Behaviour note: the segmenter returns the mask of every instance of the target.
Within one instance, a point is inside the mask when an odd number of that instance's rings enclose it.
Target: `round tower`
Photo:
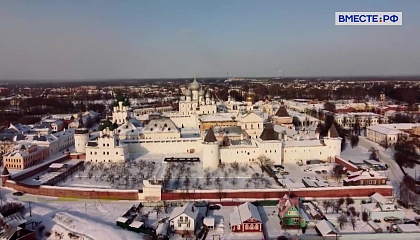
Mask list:
[[[213,170],[217,169],[219,165],[220,153],[219,143],[215,136],[213,131],[211,127],[207,132],[202,144],[203,150],[203,159],[202,157],[203,168],[209,168]]]
[[[2,173],[1,176],[3,187],[6,181],[11,179],[11,176],[6,166],[5,165]]]
[[[75,142],[75,151],[78,153],[86,153],[86,146],[89,140],[89,130],[85,128],[79,128],[75,130],[74,138]]]

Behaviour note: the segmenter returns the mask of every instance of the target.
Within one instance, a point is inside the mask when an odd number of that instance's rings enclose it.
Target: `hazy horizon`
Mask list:
[[[420,50],[420,29],[417,25],[420,21],[420,2],[414,1],[301,1],[259,1],[237,0],[227,1],[217,0],[208,2],[187,0],[169,1],[64,1],[40,0],[36,1],[3,1],[0,8],[0,81],[28,79],[39,80],[69,80],[191,78],[195,75],[199,78],[226,77],[226,71],[232,77],[275,77],[284,73],[285,77],[372,76],[420,76]],[[334,26],[334,15],[335,11],[382,11],[403,12],[403,26]]]

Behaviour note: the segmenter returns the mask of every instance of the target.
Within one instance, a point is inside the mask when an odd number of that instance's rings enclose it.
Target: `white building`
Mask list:
[[[279,125],[274,125],[270,122],[264,125],[264,116],[257,111],[248,111],[244,114],[238,112],[222,113],[216,113],[216,105],[203,92],[200,84],[195,81],[189,86],[186,94],[187,99],[180,101],[180,112],[167,114],[163,116],[156,116],[143,126],[135,125],[127,116],[128,107],[123,104],[126,99],[119,99],[118,104],[113,109],[124,115],[114,115],[114,123],[108,120],[98,128],[101,132],[99,138],[88,142],[88,133],[80,128],[76,136],[76,152],[86,152],[86,159],[95,162],[124,161],[130,157],[134,158],[146,154],[157,154],[168,155],[172,154],[193,153],[200,156],[204,168],[216,169],[220,163],[250,163],[257,162],[258,157],[263,155],[273,160],[275,164],[311,160],[323,160],[327,161],[336,155],[340,156],[341,140],[334,126],[330,129],[328,136],[320,139],[318,134],[310,126],[303,131],[298,131]],[[238,134],[233,135],[222,131],[234,127]],[[286,121],[290,122],[291,117],[287,114],[287,109],[282,108],[283,113],[290,117]],[[211,109],[210,114],[201,112],[204,109]],[[216,138],[214,129],[218,130]],[[192,107],[195,111],[187,110]]]
[[[189,85],[185,95],[185,99],[179,101],[179,114],[184,115],[190,116],[188,115],[205,114],[215,114],[217,111],[215,100],[213,95],[212,97],[209,91],[205,92],[200,83],[197,82],[194,77],[194,81]]]
[[[113,105],[113,110],[112,117],[113,121],[120,125],[126,122],[130,116],[129,113],[129,108],[130,104],[128,100],[123,96],[119,96],[118,98],[117,96],[117,100]]]
[[[195,208],[193,204],[191,203],[187,203],[182,207],[178,207],[174,208],[168,220],[169,221],[171,230],[177,233],[182,234],[186,233],[187,232],[191,234],[193,234],[195,231],[197,224],[199,212],[199,210]]]
[[[407,132],[412,130],[412,129],[416,127],[420,127],[420,124],[401,123],[399,124],[383,124],[367,127],[367,139],[377,143],[382,143],[386,142],[389,144],[395,144],[398,139],[398,135],[403,134],[401,135],[405,135],[409,136]]]
[[[99,137],[95,140],[89,141],[85,147],[86,157],[86,161],[99,162],[125,162],[129,158],[128,147],[127,145],[120,142],[118,135],[116,131],[117,127],[115,123],[113,125],[108,119],[104,124],[100,125],[100,133]],[[79,141],[75,143],[78,145]],[[82,138],[80,141],[84,141]]]

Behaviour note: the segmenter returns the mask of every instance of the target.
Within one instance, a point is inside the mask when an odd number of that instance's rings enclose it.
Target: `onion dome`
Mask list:
[[[113,125],[112,125],[114,129],[117,129],[118,127],[117,121],[116,123],[115,121]]]
[[[121,95],[122,96],[118,96],[117,99],[118,102],[124,102],[125,101],[125,97]]]
[[[189,88],[186,93],[186,96],[192,96],[192,92]]]
[[[207,93],[205,95],[206,98],[210,98],[211,96],[209,91],[207,91]]]
[[[199,92],[199,96],[204,96],[205,94],[205,92],[202,88]]]
[[[99,131],[103,131],[104,130],[104,126],[103,125],[99,125],[98,129]]]
[[[249,94],[246,99],[246,102],[252,102],[253,101],[253,97]]]
[[[124,101],[122,105],[123,106],[130,106],[130,102],[127,100],[128,101]]]
[[[195,78],[194,77],[194,81],[190,84],[190,90],[193,91],[198,91],[200,89],[201,85],[201,84],[197,82]]]

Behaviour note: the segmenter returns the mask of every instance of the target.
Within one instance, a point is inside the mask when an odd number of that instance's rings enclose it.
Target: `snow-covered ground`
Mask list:
[[[235,166],[228,164],[214,171],[203,169],[201,162],[181,163],[168,163],[163,161],[164,156],[150,154],[138,158],[133,161],[125,163],[94,163],[86,162],[85,169],[75,173],[64,181],[57,185],[62,186],[70,187],[101,188],[135,189],[142,188],[142,179],[165,179],[165,175],[169,180],[166,189],[214,189],[218,186],[224,189],[240,189],[277,188],[281,188],[272,178],[265,173],[263,173],[258,165],[249,165],[247,164]],[[179,154],[173,157],[192,157],[192,154]]]
[[[26,218],[39,222],[41,221],[41,225],[45,226],[45,230],[42,233],[43,238],[38,239],[45,239],[45,233],[52,233],[48,239],[60,239],[60,235],[65,239],[70,239],[69,233],[74,234],[80,237],[79,239],[112,240],[119,239],[123,240],[140,239],[145,239],[143,235],[125,230],[116,226],[116,219],[121,216],[134,204],[138,204],[138,202],[132,201],[109,201],[87,200],[81,200],[62,202],[53,200],[57,198],[50,198],[51,201],[45,202],[31,202],[31,209],[32,217],[29,217],[29,202],[23,202],[26,209]],[[14,202],[19,201],[17,197],[12,195],[10,190],[6,189],[2,189],[2,198],[3,202]],[[150,222],[156,221],[156,217],[150,214],[149,218]]]

